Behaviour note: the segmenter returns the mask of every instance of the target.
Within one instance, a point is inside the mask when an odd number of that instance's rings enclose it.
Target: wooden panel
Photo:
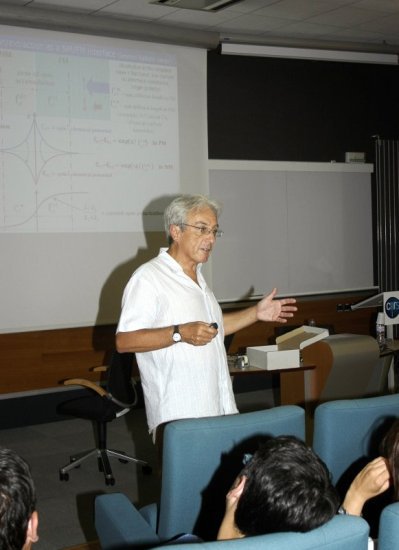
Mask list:
[[[97,328],[91,327],[6,334],[0,334],[1,371],[0,382],[0,393],[5,393],[44,389],[58,387],[63,379],[73,377],[80,377],[95,380],[99,379],[100,374],[90,372],[90,368],[106,363],[110,352],[114,347],[115,326]]]
[[[5,334],[0,334],[0,393],[5,393],[44,389],[58,387],[63,379],[73,377],[80,377],[98,380],[99,373],[90,373],[91,368],[105,363],[115,344],[115,325],[101,326]],[[298,301],[298,312],[294,318],[289,321],[288,326],[304,325],[310,318],[314,318],[318,326],[333,325],[336,333],[373,334],[376,308],[362,309],[352,312],[337,312],[337,304],[359,302],[363,297],[356,296],[335,296],[334,298],[313,300],[303,298]],[[229,349],[230,353],[244,351],[247,346],[262,345],[274,342],[278,324],[259,322],[236,333]]]
[[[304,370],[299,370],[295,371],[290,369],[290,370],[280,372],[280,405],[287,405],[291,404],[304,406],[305,400]]]
[[[312,345],[303,349],[302,355],[305,362],[314,364],[317,368],[308,377],[309,382],[307,399],[316,403],[317,403],[325,386],[333,364],[333,357],[331,348],[325,341],[321,341],[315,343]]]

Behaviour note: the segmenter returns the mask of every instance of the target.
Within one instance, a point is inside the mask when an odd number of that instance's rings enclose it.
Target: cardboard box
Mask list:
[[[275,370],[284,369],[297,368],[301,365],[300,350],[307,346],[312,344],[329,336],[329,330],[305,325],[276,338],[276,345],[249,347],[247,349],[247,353],[249,365],[264,370]]]

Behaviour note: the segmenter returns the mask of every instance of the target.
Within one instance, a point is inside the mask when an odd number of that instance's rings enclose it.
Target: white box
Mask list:
[[[258,368],[262,370],[271,370],[297,368],[300,364],[300,349],[280,351],[279,350],[277,345],[267,345],[269,346],[247,347],[247,353],[249,366]]]
[[[297,368],[300,366],[300,350],[307,346],[312,344],[329,336],[329,330],[320,328],[305,325],[276,338],[276,345],[260,346],[247,348],[247,353],[249,365],[264,370],[275,370]]]

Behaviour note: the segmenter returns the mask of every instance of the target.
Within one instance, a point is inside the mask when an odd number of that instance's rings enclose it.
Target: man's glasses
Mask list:
[[[205,226],[197,226],[184,223],[183,222],[182,226],[186,226],[191,227],[197,230],[197,234],[201,236],[206,236],[212,234],[215,238],[219,238],[223,235],[223,231],[222,231],[218,229],[211,229]]]

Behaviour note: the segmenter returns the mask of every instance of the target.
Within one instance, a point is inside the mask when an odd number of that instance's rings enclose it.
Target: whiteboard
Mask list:
[[[220,302],[259,297],[277,286],[279,295],[308,295],[367,289],[373,288],[373,261],[371,171],[371,165],[349,166],[344,164],[216,161],[210,167],[209,177],[210,195],[222,203],[222,212],[219,223],[224,234],[215,247],[212,258],[211,277],[214,293]]]

